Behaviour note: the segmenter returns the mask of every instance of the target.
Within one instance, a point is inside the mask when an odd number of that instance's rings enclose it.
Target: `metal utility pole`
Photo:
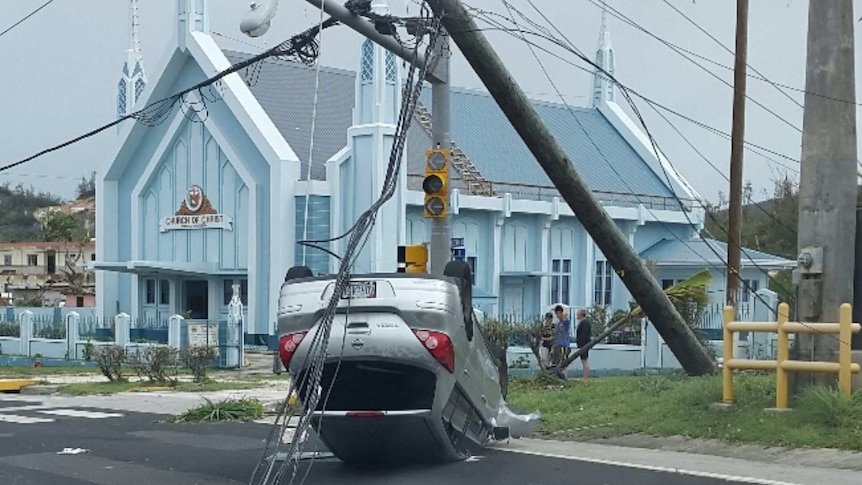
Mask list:
[[[450,149],[450,105],[449,60],[451,56],[448,35],[444,32],[438,39],[435,49],[436,58],[432,68],[427,71],[426,78],[432,85],[432,141],[435,148]],[[329,0],[306,0],[311,4],[322,9],[328,14],[359,33],[407,61],[413,63],[413,51],[405,47],[391,36],[379,33],[373,23],[366,19],[355,14],[342,5]],[[429,264],[429,273],[442,277],[446,264],[451,260],[450,247],[450,217],[448,213],[448,204],[451,187],[447,181],[446,193],[447,215],[443,217],[431,218],[431,234]],[[422,66],[427,60],[419,53],[415,66]],[[451,182],[451,162],[448,169],[449,173],[446,179]]]
[[[451,149],[450,134],[450,77],[449,72],[451,52],[449,38],[444,31],[437,39],[435,50],[434,72],[436,80],[432,84],[432,140],[436,148]],[[430,273],[437,276],[442,276],[446,265],[451,259],[450,248],[451,237],[449,209],[448,205],[451,198],[451,176],[452,171],[451,162],[448,167],[446,190],[447,217],[431,218],[430,262]]]
[[[803,322],[838,322],[840,304],[852,302],[855,258],[853,230],[855,226],[857,164],[854,45],[854,17],[852,0],[810,1],[807,47],[807,59],[799,201],[799,227],[798,231],[799,265],[794,275],[798,288],[798,319]],[[800,360],[834,361],[838,342],[833,335],[799,334],[795,351]],[[834,375],[792,374],[792,390],[808,384],[827,385],[834,380]]]
[[[688,374],[700,375],[714,371],[714,363],[617,226],[601,206],[524,93],[504,65],[468,12],[458,0],[426,0],[434,11],[442,19],[443,25],[525,143],[585,228],[616,270],[619,277],[650,319]]]
[[[748,12],[749,8],[749,0],[737,0],[736,38],[734,76],[733,117],[731,148],[728,235],[728,265],[726,273],[726,304],[736,309],[739,293],[739,274],[741,262],[741,227],[743,180],[743,168],[747,67]]]

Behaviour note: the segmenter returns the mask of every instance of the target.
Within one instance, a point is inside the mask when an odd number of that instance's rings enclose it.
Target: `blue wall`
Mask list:
[[[186,262],[218,261],[224,270],[248,270],[255,283],[255,315],[249,315],[248,333],[268,333],[272,316],[268,315],[270,292],[269,284],[270,202],[269,183],[270,167],[225,103],[216,101],[207,103],[203,116],[218,124],[242,160],[229,160],[207,131],[198,116],[187,113],[194,121],[185,120],[176,133],[167,133],[173,114],[162,123],[144,133],[127,165],[114,167],[106,178],[118,180],[118,196],[116,214],[118,233],[118,262],[140,259],[131,254],[131,195],[161,141],[166,137],[171,137],[171,144],[141,195],[141,246],[144,259]],[[201,185],[217,212],[230,214],[234,220],[233,231],[210,230],[158,232],[159,218],[174,215],[191,184]],[[106,302],[105,314],[110,317],[118,312],[135,313],[131,307],[131,274],[120,274],[118,279],[119,309],[111,302]],[[205,79],[205,75],[193,60],[188,60],[169,91],[176,92]],[[250,217],[256,217],[256,240],[257,268],[248,268],[248,237]],[[252,179],[256,190],[256,200],[250,200],[250,190],[239,177],[231,163],[241,163]]]
[[[330,196],[309,195],[309,200],[307,240],[323,240],[331,238],[330,227]],[[301,265],[302,261],[303,251],[306,251],[306,265],[316,274],[329,274],[333,257],[322,250],[297,244],[294,264]],[[295,196],[296,202],[296,242],[303,239],[305,219],[305,208],[306,196]],[[330,242],[313,244],[329,249],[332,247]]]
[[[218,262],[222,269],[248,269],[248,237],[250,210],[249,190],[213,137],[201,123],[186,122],[179,131],[173,144],[160,163],[141,195],[141,219],[143,223],[140,239],[144,260],[186,262]],[[184,199],[190,185],[200,185],[216,213],[229,215],[234,221],[233,230],[212,229],[200,230],[174,230],[162,233],[158,229],[160,220],[176,213]]]

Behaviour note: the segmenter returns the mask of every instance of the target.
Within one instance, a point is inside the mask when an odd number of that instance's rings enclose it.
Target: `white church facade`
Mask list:
[[[356,47],[358,72],[321,68],[313,155],[309,156],[315,77],[314,67],[268,59],[249,84],[240,73],[225,77],[203,101],[196,92],[186,97],[186,109],[176,109],[158,126],[127,122],[121,125],[116,153],[97,183],[97,257],[91,266],[97,270],[97,310],[107,318],[123,311],[138,320],[162,321],[177,313],[196,320],[226,320],[233,284],[240,285],[245,311],[247,341],[269,334],[275,321],[278,290],[290,266],[303,263],[319,274],[335,271],[338,261],[324,251],[296,244],[300,240],[325,240],[344,233],[379,194],[394,135],[403,84],[401,62],[376,44],[365,42]],[[597,304],[626,309],[632,298],[488,93],[453,88],[451,98],[451,133],[458,170],[451,199],[452,237],[464,239],[467,261],[474,267],[476,304],[488,313],[516,318],[537,314],[557,301],[579,307]],[[613,100],[613,86],[597,75],[592,106],[574,108],[538,101],[534,104],[598,198],[637,251],[656,264],[667,279],[681,279],[707,266],[723,271],[710,245],[726,253],[721,244],[699,239],[704,214],[696,204],[697,193],[660,157],[656,157],[647,138]],[[118,112],[123,115],[205,80],[252,54],[223,50],[209,33],[206,1],[178,0],[175,39],[147,80],[137,45],[137,20],[133,13],[130,52],[118,88]],[[406,140],[403,176],[394,198],[386,204],[356,266],[356,272],[396,271],[397,246],[430,241],[430,223],[423,217],[421,184],[425,150],[431,147],[430,89],[426,89]],[[610,72],[614,61],[608,32],[603,24],[597,58]],[[792,262],[749,250],[762,269],[785,267]],[[743,274],[765,288],[767,278],[757,268],[743,266]],[[340,243],[320,245],[337,254],[344,250]]]

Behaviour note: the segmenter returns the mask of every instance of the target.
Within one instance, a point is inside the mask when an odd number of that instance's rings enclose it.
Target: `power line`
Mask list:
[[[571,47],[574,52],[586,62],[590,63],[599,71],[612,78],[614,77],[605,71],[602,67],[590,60],[572,44],[558,28],[533,4],[532,0],[527,0],[539,13],[563,38]],[[638,119],[644,128],[656,154],[661,153],[660,149],[634,102],[628,94],[627,90],[623,87],[621,91],[635,113]],[[779,282],[773,278],[770,274],[757,264],[747,251],[741,248],[746,257],[751,261],[752,265],[756,267],[784,292],[789,294],[789,291]],[[671,192],[679,205],[690,225],[694,226],[685,209],[684,204],[676,194],[671,185],[669,176],[663,165],[660,164],[671,188]],[[735,275],[748,290],[752,294],[773,311],[777,312],[777,309],[770,307],[768,303],[750,287],[749,283],[738,274]],[[727,264],[714,247],[698,232],[698,236],[702,239],[719,260],[723,262],[726,267]],[[555,87],[555,84],[549,75],[543,64],[534,51],[531,46],[530,49],[545,74]],[[717,226],[727,233],[727,231],[707,210],[706,215],[712,217]],[[600,154],[612,171],[617,172],[608,159],[599,151]],[[668,230],[676,239],[691,249],[679,236]],[[595,143],[589,135],[585,128],[581,125],[590,141],[595,147]],[[502,0],[505,5],[509,8],[514,9],[506,0]],[[840,338],[830,334],[830,336],[840,342]],[[816,333],[823,333],[811,327],[809,328]],[[567,103],[563,100],[570,112],[574,115]],[[620,176],[620,179],[625,183],[625,179]],[[517,25],[513,18],[511,21]],[[707,259],[700,257],[708,263]],[[652,213],[652,209],[646,209]],[[575,117],[576,121],[581,122]]]
[[[0,38],[6,34],[18,26],[50,4],[55,0],[48,0],[48,1],[18,21],[13,24],[9,27],[0,33]]]
[[[319,26],[315,25],[296,35],[276,46],[246,60],[236,63],[212,77],[173,95],[151,103],[140,110],[121,117],[116,120],[55,146],[43,150],[29,157],[0,167],[0,172],[22,165],[47,154],[51,153],[105,131],[127,120],[132,119],[149,126],[159,125],[173,110],[175,106],[181,102],[199,114],[201,111],[195,108],[203,104],[205,110],[206,101],[215,101],[206,95],[203,88],[209,88],[212,92],[212,86],[225,77],[248,67],[256,65],[265,59],[273,57],[294,59],[305,64],[309,64],[318,56],[318,48],[315,42],[316,35],[322,30]],[[329,17],[323,24],[323,29],[337,25],[338,21]],[[201,100],[188,101],[186,96],[195,91],[199,93]]]

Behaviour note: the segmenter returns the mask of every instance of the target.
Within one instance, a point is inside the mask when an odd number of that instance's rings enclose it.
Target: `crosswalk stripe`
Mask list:
[[[56,420],[52,418],[33,417],[7,414],[0,414],[0,422],[4,422],[22,424],[27,424],[46,423],[53,422]]]
[[[122,417],[124,415],[117,413],[109,413],[90,411],[71,409],[47,409],[37,411],[40,413],[61,416],[75,417],[95,419]]]

